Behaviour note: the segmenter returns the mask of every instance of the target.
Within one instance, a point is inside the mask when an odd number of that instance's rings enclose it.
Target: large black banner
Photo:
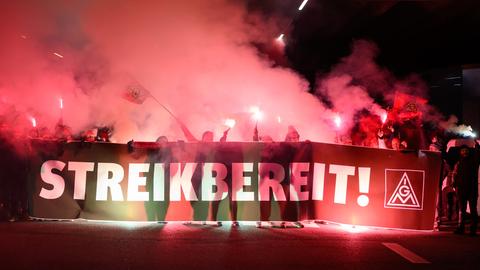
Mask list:
[[[439,154],[431,152],[405,152],[310,142],[296,143],[170,143],[159,145],[151,143],[136,143],[132,145],[101,143],[49,143],[36,141],[32,143],[32,156],[30,172],[30,215],[37,218],[70,219],[80,218],[99,220],[144,221],[235,220],[243,221],[266,220],[280,220],[293,221],[311,219],[318,219],[350,224],[412,229],[432,229],[435,209],[435,196],[439,178],[441,160]]]

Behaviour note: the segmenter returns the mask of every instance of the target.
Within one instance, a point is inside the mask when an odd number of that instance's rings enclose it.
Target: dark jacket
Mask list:
[[[478,166],[479,168],[478,158],[476,157],[476,153],[471,153],[468,157],[462,158],[456,163],[454,171],[454,185],[459,191],[468,193],[473,192],[472,194],[478,194]]]

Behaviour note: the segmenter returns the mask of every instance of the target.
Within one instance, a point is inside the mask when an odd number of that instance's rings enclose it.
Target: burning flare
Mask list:
[[[340,128],[342,123],[342,120],[340,116],[338,115],[337,114],[334,118],[334,122],[337,128]]]
[[[224,123],[227,127],[232,128],[236,125],[236,120],[234,119],[229,119],[231,118],[227,119],[226,119]]]
[[[385,124],[387,120],[388,115],[386,111],[383,111],[380,116],[381,118],[382,124]]]
[[[252,106],[250,109],[251,114],[252,112],[252,117],[255,121],[259,122],[258,121],[262,120],[263,116],[263,112],[259,109],[260,108],[256,106]]]

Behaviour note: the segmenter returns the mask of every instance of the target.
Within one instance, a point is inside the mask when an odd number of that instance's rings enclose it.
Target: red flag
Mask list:
[[[396,92],[395,97],[393,109],[399,119],[409,119],[419,116],[421,119],[422,114],[422,110],[423,106],[427,103],[427,100],[419,97],[398,92]]]
[[[133,83],[135,84],[131,84],[128,86],[123,94],[123,98],[133,103],[138,104],[143,104],[143,103],[147,98],[151,96],[150,92],[141,85],[137,83]]]

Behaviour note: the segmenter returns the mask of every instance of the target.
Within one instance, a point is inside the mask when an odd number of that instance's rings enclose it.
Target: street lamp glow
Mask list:
[[[31,119],[32,127],[35,128],[37,127],[37,123],[35,118],[33,116]]]
[[[61,97],[59,100],[60,109],[63,109],[64,105],[63,107],[63,100]]]

